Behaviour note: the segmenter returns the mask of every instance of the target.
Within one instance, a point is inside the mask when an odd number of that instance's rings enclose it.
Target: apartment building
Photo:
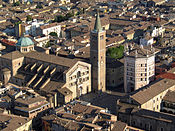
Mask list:
[[[48,35],[52,32],[58,33],[57,34],[58,38],[59,37],[61,32],[61,25],[58,23],[50,23],[52,24],[48,24],[40,26],[38,30],[38,35],[43,35],[47,36]]]

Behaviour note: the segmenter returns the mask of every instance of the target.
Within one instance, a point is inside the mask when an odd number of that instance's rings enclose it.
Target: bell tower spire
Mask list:
[[[99,32],[103,31],[102,30],[101,23],[100,19],[99,12],[97,12],[95,23],[94,27],[94,31]]]
[[[92,71],[91,74],[92,88],[94,92],[105,92],[106,90],[106,31],[103,30],[101,24],[99,13],[97,13],[95,23],[94,28],[91,32],[90,37],[90,61],[92,66],[91,71]]]

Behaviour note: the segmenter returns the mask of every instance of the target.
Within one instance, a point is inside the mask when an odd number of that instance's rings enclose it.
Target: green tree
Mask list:
[[[52,43],[48,42],[47,43],[45,46],[45,48],[47,48],[51,46],[51,44]]]
[[[107,51],[107,55],[112,58],[119,59],[123,57],[124,51],[124,46],[120,45],[120,46],[115,48],[113,47],[114,48],[109,48]]]
[[[61,22],[65,20],[65,17],[62,15],[58,15],[57,17],[56,15],[54,22]]]
[[[67,13],[65,17],[67,18],[65,19],[68,19],[74,16],[74,14],[72,13]]]
[[[18,1],[14,3],[13,6],[19,6],[20,4],[20,2]]]
[[[32,21],[32,16],[30,15],[27,16],[27,21]]]
[[[61,15],[56,16],[53,22],[62,22],[69,19],[70,18],[74,16],[74,12],[72,11],[71,13],[67,13],[65,16]]]
[[[58,36],[56,32],[50,32],[49,35],[54,36],[58,37],[56,36]]]
[[[22,21],[17,21],[19,22],[15,22],[15,25],[18,25],[22,23]]]
[[[43,8],[41,4],[37,4],[36,8],[38,9],[42,9]]]

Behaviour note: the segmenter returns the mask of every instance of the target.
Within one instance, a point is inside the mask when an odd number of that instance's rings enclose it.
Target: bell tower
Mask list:
[[[90,37],[90,61],[92,65],[92,88],[94,92],[96,92],[100,91],[105,92],[106,90],[106,31],[103,30],[101,26],[100,17],[98,12],[97,14],[95,23],[94,28],[91,32]]]

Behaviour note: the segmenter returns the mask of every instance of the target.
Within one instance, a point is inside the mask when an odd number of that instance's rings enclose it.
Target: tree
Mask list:
[[[32,21],[32,16],[30,15],[27,16],[27,21]]]
[[[107,51],[107,55],[112,58],[119,59],[123,57],[124,51],[124,46],[120,45],[120,46],[116,48],[112,47],[114,48],[109,48]]]
[[[17,21],[19,22],[15,22],[15,25],[18,25],[22,23],[22,21]]]
[[[36,8],[38,9],[42,9],[43,8],[41,4],[37,4]]]
[[[69,19],[70,18],[74,16],[74,12],[72,10],[72,13],[67,13],[65,16],[61,15],[56,16],[53,22],[62,22]]]
[[[18,1],[14,3],[13,6],[19,6],[20,4],[20,2]]]
[[[49,42],[47,42],[45,46],[45,48],[47,48],[51,46],[51,43]]]
[[[65,17],[62,15],[58,15],[57,17],[56,15],[54,22],[61,22],[65,20]]]
[[[67,13],[66,16],[66,20],[67,20],[73,16],[75,15],[72,13]]]
[[[58,37],[56,36],[58,36],[56,32],[50,32],[49,35],[54,36]]]

